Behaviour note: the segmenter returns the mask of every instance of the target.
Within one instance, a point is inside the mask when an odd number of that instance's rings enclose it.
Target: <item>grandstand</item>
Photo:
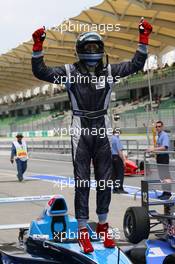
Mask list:
[[[140,1],[120,0],[104,0],[102,3],[83,12],[79,15],[69,20],[75,26],[75,30],[71,31],[67,30],[63,36],[60,32],[61,25],[47,30],[47,38],[44,46],[46,63],[51,66],[56,65],[61,65],[65,63],[71,63],[76,60],[74,49],[75,37],[80,33],[77,26],[82,23],[93,24],[110,24],[114,25],[119,23],[121,30],[118,32],[100,32],[104,37],[105,41],[106,51],[109,55],[109,59],[110,63],[116,63],[131,58],[137,48],[138,22],[142,13],[144,13],[145,18],[151,21],[154,26],[153,34],[151,36],[149,52],[156,55],[158,59],[158,68],[149,70],[153,100],[153,113],[150,112],[150,104],[148,86],[148,75],[146,70],[123,79],[114,87],[115,101],[111,100],[112,115],[120,114],[120,119],[116,122],[113,117],[113,125],[120,126],[125,132],[145,132],[145,126],[149,125],[149,121],[159,119],[163,120],[168,128],[174,131],[175,111],[175,63],[171,65],[162,65],[161,59],[162,55],[171,50],[175,49],[174,45],[175,41],[175,19],[174,15],[175,11],[175,6],[174,1],[168,0],[144,0]],[[0,56],[0,135],[18,131],[28,131],[49,130],[60,127],[67,126],[70,121],[70,106],[64,86],[52,85],[37,80],[32,74],[30,61],[31,57],[32,41],[28,41],[19,46],[7,53]]]

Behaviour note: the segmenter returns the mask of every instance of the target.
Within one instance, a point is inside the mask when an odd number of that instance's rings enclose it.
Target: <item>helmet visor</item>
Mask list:
[[[93,54],[97,53],[100,53],[101,51],[99,45],[96,43],[88,43],[84,45],[84,52],[87,53],[95,53]]]

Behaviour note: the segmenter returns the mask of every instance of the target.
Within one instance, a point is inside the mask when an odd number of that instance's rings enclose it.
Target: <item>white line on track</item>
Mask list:
[[[68,165],[72,164],[72,161],[68,161],[56,160],[40,159],[36,158],[32,158],[28,161],[32,160],[35,161],[47,162],[45,161],[52,163],[57,163],[62,162],[60,163],[70,164]]]

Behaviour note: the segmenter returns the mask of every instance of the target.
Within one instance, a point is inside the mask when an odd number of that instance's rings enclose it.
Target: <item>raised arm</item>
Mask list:
[[[58,67],[50,67],[46,66],[44,60],[43,47],[43,43],[45,39],[46,35],[45,30],[44,28],[40,28],[34,32],[32,36],[34,41],[32,59],[32,70],[35,77],[41,80],[57,84],[66,83],[66,71],[64,66]]]
[[[152,26],[146,21],[142,19],[139,25],[139,41],[138,48],[134,56],[131,61],[124,62],[117,64],[112,64],[111,67],[112,71],[112,75],[115,79],[116,76],[120,77],[124,77],[138,71],[139,70],[143,69],[147,56],[147,47],[150,33],[152,32]]]

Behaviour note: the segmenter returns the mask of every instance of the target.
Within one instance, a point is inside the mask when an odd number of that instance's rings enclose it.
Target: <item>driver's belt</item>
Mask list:
[[[103,110],[94,111],[78,110],[73,110],[73,115],[76,116],[82,117],[86,118],[91,119],[97,118],[103,116],[107,114],[107,109],[101,109]]]

